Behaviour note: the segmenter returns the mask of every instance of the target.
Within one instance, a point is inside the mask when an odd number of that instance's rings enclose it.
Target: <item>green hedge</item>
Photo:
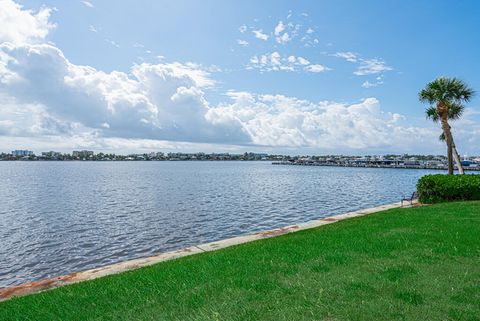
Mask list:
[[[419,194],[419,201],[423,203],[434,203],[464,200],[480,200],[480,175],[469,174],[467,175],[452,175],[436,174],[434,175],[427,175],[420,178],[417,184],[417,190]]]

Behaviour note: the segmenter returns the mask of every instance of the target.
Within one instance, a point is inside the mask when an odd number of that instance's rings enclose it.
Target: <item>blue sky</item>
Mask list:
[[[424,106],[418,102],[417,93],[429,81],[441,75],[460,77],[479,90],[480,22],[480,4],[476,1],[233,1],[136,1],[134,5],[130,2],[106,1],[21,1],[1,0],[12,16],[21,15],[23,19],[38,20],[37,30],[46,30],[44,35],[15,32],[14,28],[21,28],[22,19],[15,19],[0,38],[4,45],[11,44],[6,54],[31,67],[11,71],[28,80],[29,86],[4,82],[0,88],[0,97],[10,110],[0,116],[0,151],[15,147],[71,149],[79,147],[117,151],[176,150],[239,151],[256,150],[292,153],[340,153],[359,154],[396,152],[443,153],[444,146],[437,141],[440,128],[424,119]],[[480,154],[476,141],[480,136],[479,112],[480,100],[478,95],[469,105],[464,120],[452,125],[460,153]],[[59,88],[55,91],[34,82],[37,77]],[[40,52],[36,60],[29,54],[33,45]],[[27,129],[18,129],[27,122]]]

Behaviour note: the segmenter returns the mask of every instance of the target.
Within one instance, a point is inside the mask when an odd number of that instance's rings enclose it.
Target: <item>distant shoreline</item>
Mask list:
[[[391,165],[369,164],[337,164],[333,163],[311,162],[302,162],[280,161],[274,161],[271,165],[279,165],[302,166],[313,166],[336,167],[364,168],[376,168],[399,169],[418,169],[437,170],[441,170],[445,171],[448,169],[446,165],[442,166],[416,165]],[[480,171],[480,167],[473,167],[465,166],[464,169],[466,171]]]
[[[109,160],[71,159],[24,159],[0,159],[0,162],[272,162],[272,160],[266,159],[267,160],[255,159],[207,159],[203,160],[199,159],[150,159],[149,160],[143,159],[121,159]]]

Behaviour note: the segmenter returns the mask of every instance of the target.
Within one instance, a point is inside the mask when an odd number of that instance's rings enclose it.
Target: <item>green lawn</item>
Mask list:
[[[106,277],[0,303],[0,320],[331,320],[480,320],[480,202],[462,202],[406,209],[395,209],[291,234],[188,257],[117,275]]]

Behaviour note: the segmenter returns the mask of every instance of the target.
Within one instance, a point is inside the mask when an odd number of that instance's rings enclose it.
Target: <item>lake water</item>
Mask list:
[[[433,171],[421,170],[288,166],[272,165],[268,162],[0,162],[0,287],[11,286],[31,281],[61,275],[206,242],[307,221],[345,212],[399,201],[402,195],[411,194],[419,177]]]

